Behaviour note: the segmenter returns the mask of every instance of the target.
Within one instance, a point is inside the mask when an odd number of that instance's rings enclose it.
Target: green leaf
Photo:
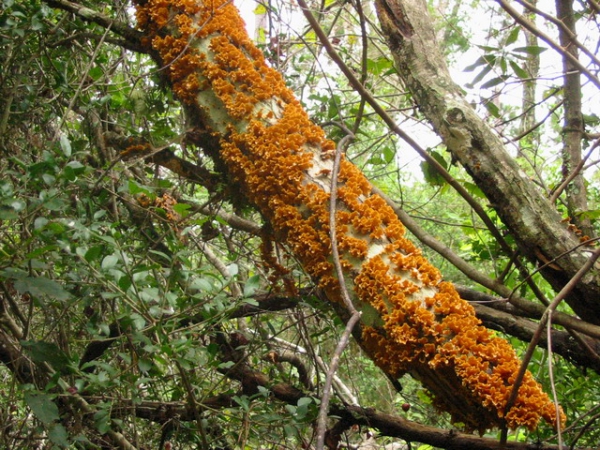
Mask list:
[[[79,175],[85,172],[86,167],[78,161],[70,161],[64,168],[62,174],[64,178],[68,181],[75,181]]]
[[[474,85],[478,83],[492,70],[492,66],[486,66],[478,73],[470,84],[470,85]]]
[[[596,220],[596,219],[600,218],[600,210],[588,210],[580,213],[579,216],[581,218]]]
[[[46,185],[51,186],[55,183],[56,178],[52,175],[45,173],[43,175],[42,173],[42,178],[46,184]]]
[[[65,201],[61,199],[56,197],[52,197],[43,203],[44,208],[45,208],[51,211],[59,211],[65,208],[67,205]]]
[[[221,363],[216,366],[220,369],[228,369],[234,366],[235,364],[235,363],[231,361],[228,361],[226,362]]]
[[[68,357],[56,344],[43,341],[21,341],[21,345],[25,353],[36,363],[49,363],[57,372],[64,373],[70,373],[72,372],[70,360]]]
[[[393,62],[385,57],[381,57],[376,59],[367,59],[367,68],[368,72],[376,76],[381,76],[382,73],[388,71],[394,67]]]
[[[526,79],[530,78],[528,72],[521,67],[514,61],[509,61],[509,63],[514,73],[521,79]]]
[[[382,152],[384,161],[387,163],[391,163],[393,160],[396,154],[395,149],[389,146],[387,146],[383,148]]]
[[[107,255],[103,260],[101,264],[102,269],[109,269],[115,267],[117,263],[119,260],[118,256],[111,254],[112,255]]]
[[[531,55],[539,55],[543,52],[547,50],[547,48],[533,45],[534,46],[528,46],[515,48],[513,51],[515,52],[524,53]]]
[[[313,403],[313,399],[310,397],[303,397],[298,400],[297,404],[299,407],[302,406],[306,406],[312,403]]]
[[[109,431],[111,426],[110,419],[110,414],[108,409],[99,409],[94,415],[93,419],[96,427],[99,432],[103,434]]]
[[[134,329],[139,330],[143,329],[146,325],[146,321],[143,317],[136,313],[130,315],[131,323]]]
[[[468,66],[463,69],[466,72],[471,72],[475,70],[476,68],[481,66],[487,64],[485,59],[483,57],[479,57],[474,63]]]
[[[507,38],[506,43],[507,46],[517,41],[521,28],[517,26],[515,27],[514,27]]]
[[[493,117],[498,118],[500,117],[500,110],[498,106],[491,100],[488,99],[488,100],[484,102],[484,105],[487,110]]]
[[[492,79],[481,85],[481,88],[484,89],[490,88],[498,85],[506,81],[506,76],[501,76]]]
[[[189,211],[187,211],[191,208],[191,204],[182,203],[178,203],[173,206],[173,210],[183,218],[187,217],[189,215]]]
[[[0,220],[7,220],[5,221],[13,220],[17,219],[19,216],[14,211],[5,209],[0,204]]]
[[[142,193],[150,196],[154,195],[152,193],[147,187],[139,185],[139,184],[132,180],[129,180],[127,187],[128,190],[130,194],[136,196],[134,195]]]
[[[244,286],[244,297],[251,297],[256,292],[260,285],[260,279],[259,275],[253,275],[247,280],[245,285]]]
[[[290,439],[294,439],[298,436],[298,432],[297,428],[291,425],[286,424],[285,426],[284,424],[284,430],[286,437]]]
[[[94,80],[95,81],[96,81],[105,75],[105,71],[103,69],[99,64],[98,66],[92,67],[88,72],[88,76]]]
[[[486,197],[482,190],[475,184],[471,182],[465,181],[462,182],[462,183],[469,193],[474,196],[480,198],[485,199]]]
[[[497,61],[499,66],[500,66],[502,73],[502,74],[506,74],[507,70],[507,59],[503,57],[499,57]]]
[[[45,295],[51,298],[61,301],[65,301],[70,298],[70,294],[58,283],[43,276],[38,277],[25,277],[21,278],[15,282],[15,287],[20,293],[28,292],[32,295],[37,296]]]
[[[40,392],[25,392],[24,397],[25,403],[29,406],[36,418],[46,425],[50,425],[54,422],[59,420],[59,411],[57,406],[54,402],[54,396]]]
[[[475,62],[463,70],[468,72],[472,71],[476,68],[482,66],[487,66],[487,72],[495,65],[496,61],[496,56],[492,54],[485,54],[477,59]]]
[[[70,444],[68,438],[68,434],[64,426],[58,423],[56,423],[51,425],[48,434],[49,439],[56,445],[67,448]]]
[[[424,176],[426,181],[431,185],[440,186],[445,184],[445,180],[432,165],[427,161],[422,161],[420,165]],[[435,151],[429,151],[430,155],[443,167],[447,169],[448,165],[442,155]]]
[[[583,119],[586,126],[596,126],[600,123],[600,119],[596,114],[592,113],[593,114],[583,114]]]
[[[18,213],[22,211],[27,207],[27,203],[21,199],[9,198],[3,200],[0,204],[0,219],[5,220],[13,220],[19,217]]]
[[[500,49],[498,47],[483,45],[478,45],[477,47],[486,52],[498,52]]]
[[[266,6],[262,4],[258,4],[258,5],[253,11],[254,14],[257,15],[261,15],[266,14],[267,10]]]
[[[63,133],[60,137],[60,146],[63,152],[63,153],[67,158],[71,156],[72,152],[71,144],[69,138],[64,134]]]
[[[431,398],[427,393],[426,391],[422,390],[418,390],[417,392],[417,396],[420,402],[427,405],[431,405],[433,403]]]
[[[37,217],[34,221],[34,229],[37,230],[41,229],[49,222],[47,218],[43,217]]]
[[[80,162],[78,161],[70,161],[67,165],[67,167],[69,167],[78,173],[78,174],[83,172],[85,169],[87,167]]]
[[[381,157],[377,156],[373,156],[368,159],[368,163],[372,165],[382,165],[386,164],[384,160]]]
[[[245,394],[241,396],[234,396],[232,399],[243,409],[247,411],[249,410],[250,403],[248,398]]]
[[[143,373],[148,373],[151,369],[153,366],[153,361],[150,359],[144,358],[140,358],[138,361],[138,366],[139,370]]]
[[[232,263],[227,266],[227,270],[229,274],[230,277],[235,277],[239,272],[239,267],[236,263]]]
[[[196,278],[190,283],[189,288],[192,289],[200,291],[209,292],[213,291],[213,286],[208,279],[204,278]]]
[[[87,262],[91,262],[97,259],[101,255],[103,251],[103,247],[101,246],[94,246],[87,250],[84,257]]]

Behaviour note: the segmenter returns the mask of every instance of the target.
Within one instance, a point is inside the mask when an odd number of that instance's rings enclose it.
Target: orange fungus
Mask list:
[[[174,92],[189,110],[192,125],[207,131],[220,141],[220,153],[215,156],[244,194],[270,224],[278,240],[286,245],[333,302],[340,302],[338,284],[332,261],[329,215],[330,181],[335,144],[326,139],[322,129],[313,124],[280,75],[266,63],[265,58],[249,39],[235,6],[228,0],[137,0],[137,23],[147,36],[144,40],[171,84]],[[356,166],[343,159],[339,175],[336,223],[339,252],[356,309],[376,312],[377,319],[362,317],[362,340],[364,349],[385,372],[394,377],[409,373],[423,383],[432,393],[437,405],[468,428],[482,430],[494,425],[536,427],[541,417],[552,424],[556,422],[555,407],[529,372],[526,376],[514,405],[506,414],[505,409],[520,362],[509,344],[481,325],[471,306],[460,298],[452,284],[443,281],[438,271],[406,237],[404,227],[386,202],[373,192],[371,185]]]

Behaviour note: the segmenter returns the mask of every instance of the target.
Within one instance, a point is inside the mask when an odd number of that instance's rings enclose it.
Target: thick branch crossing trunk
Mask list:
[[[427,11],[425,0],[376,0],[378,16],[392,52],[400,75],[421,110],[442,138],[449,151],[459,160],[489,200],[506,226],[510,229],[522,252],[531,260],[544,264],[557,257],[555,264],[544,266],[541,273],[558,292],[589,258],[589,251],[580,245],[578,237],[567,229],[560,216],[549,202],[540,192],[507,152],[499,138],[493,131],[474,111],[459,88],[452,80],[436,41],[432,20]],[[575,288],[566,300],[581,318],[595,324],[600,324],[600,270],[596,267]]]
[[[174,92],[185,105],[190,126],[220,148],[213,156],[245,198],[258,209],[274,231],[276,237],[289,248],[338,309],[343,304],[331,254],[329,208],[335,144],[325,139],[324,132],[312,123],[279,74],[267,65],[261,52],[254,47],[234,6],[229,1],[139,0],[137,8],[138,23],[146,36],[143,40],[168,78]],[[439,273],[406,238],[403,225],[358,169],[347,160],[340,167],[335,225],[345,280],[355,306],[362,314],[360,339],[365,350],[388,375],[396,377],[408,372],[420,380],[434,395],[439,405],[468,428],[481,430],[496,425],[535,427],[542,416],[551,423],[555,421],[555,407],[528,373],[515,405],[506,415],[504,410],[519,363],[510,345],[481,326],[471,306],[460,298],[452,285],[442,281]]]

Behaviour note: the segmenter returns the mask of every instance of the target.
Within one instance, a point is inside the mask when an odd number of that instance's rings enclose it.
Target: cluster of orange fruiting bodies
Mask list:
[[[221,158],[233,178],[244,190],[245,195],[270,223],[276,234],[291,250],[314,280],[325,290],[332,301],[339,301],[339,289],[332,262],[329,217],[329,187],[320,177],[329,177],[331,156],[336,147],[310,119],[277,72],[267,65],[263,56],[250,40],[236,9],[229,0],[138,0],[137,15],[139,26],[145,33],[147,43],[166,70],[174,91],[184,103],[193,105],[209,119],[203,125],[221,139]],[[442,281],[439,273],[406,237],[404,227],[384,200],[373,192],[370,184],[355,166],[344,160],[340,169],[336,227],[339,249],[348,283],[353,284],[356,308],[376,310],[380,320],[363,323],[363,346],[376,363],[389,374],[396,377],[408,372],[420,380],[433,393],[438,405],[467,427],[481,430],[496,425],[536,427],[541,417],[551,423],[556,423],[556,408],[531,375],[527,373],[514,406],[506,414],[505,409],[520,362],[510,345],[479,324],[472,307],[460,298],[452,285]],[[202,95],[210,91],[214,97]]]

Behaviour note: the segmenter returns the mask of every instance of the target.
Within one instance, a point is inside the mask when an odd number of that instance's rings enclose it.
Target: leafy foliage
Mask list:
[[[228,183],[206,153],[188,140],[182,112],[147,55],[127,50],[127,39],[78,13],[69,14],[50,7],[51,2],[3,0],[0,15],[0,337],[0,393],[5,400],[0,409],[0,447],[14,449],[45,448],[113,448],[121,437],[137,448],[260,448],[310,448],[327,365],[342,328],[338,317],[321,302],[311,283],[252,210],[228,190]],[[259,27],[259,41],[273,66],[282,71],[311,115],[336,140],[351,128],[356,137],[347,154],[427,232],[472,266],[530,301],[538,290],[551,299],[554,291],[535,273],[535,265],[519,257],[512,231],[504,226],[481,191],[441,145],[402,86],[368,4],[326,2],[319,18],[338,54],[399,123],[425,143],[431,154],[485,209],[515,253],[509,253],[430,164],[416,161],[331,62],[320,57],[322,49],[313,32],[303,26],[283,27],[290,17],[300,16],[278,4],[256,10],[274,25]],[[460,52],[476,53],[466,68],[471,83],[464,86],[498,132],[510,139],[522,131],[518,122],[524,108],[501,95],[533,78],[524,68],[525,61],[551,53],[546,46],[526,44],[524,29],[512,24],[486,36],[487,43],[476,46],[469,41],[475,32],[464,9],[488,7],[456,1],[443,13],[449,60],[465,61]],[[450,428],[449,418],[439,415],[418,383],[404,378],[400,394],[354,344],[345,352],[335,387],[339,405],[356,403],[431,426]],[[599,439],[595,424],[599,385],[597,366],[578,367],[566,356],[538,349],[529,367],[547,387],[560,386],[556,395],[573,422],[565,435],[575,446],[593,446]],[[554,77],[540,87],[539,104],[534,105],[541,126],[540,139],[520,148],[517,163],[540,187],[541,196],[551,195],[564,179],[561,169],[560,79]],[[141,140],[156,149],[168,150],[219,180],[208,186],[178,176],[142,153],[126,160],[110,135]],[[78,2],[119,23],[134,23],[126,2]],[[468,272],[429,250],[425,250],[448,279],[484,291]],[[586,178],[588,205],[580,214],[595,226],[600,201],[592,156]],[[591,155],[596,147],[598,122],[591,99],[584,107],[586,132],[581,138]],[[511,438],[523,443],[549,439],[554,432],[543,427],[533,434],[518,430]],[[367,428],[347,428],[338,442],[357,446]],[[563,196],[556,207],[566,217],[573,212]],[[582,4],[580,14],[592,21],[597,17]],[[284,286],[293,284],[301,291],[292,297]],[[269,259],[287,269],[273,272]],[[525,344],[514,338],[514,346],[523,352]],[[494,8],[499,22],[509,19]]]

